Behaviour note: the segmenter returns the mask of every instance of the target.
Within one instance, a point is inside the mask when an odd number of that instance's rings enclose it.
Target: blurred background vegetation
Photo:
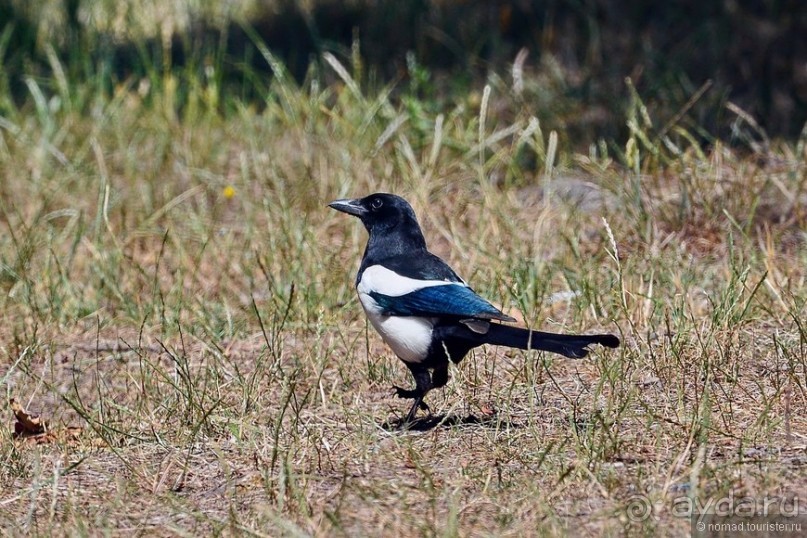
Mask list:
[[[640,95],[663,134],[676,124],[708,144],[711,139],[759,143],[770,137],[797,138],[807,119],[807,12],[799,0],[736,0],[657,2],[634,0],[481,0],[298,0],[205,2],[199,1],[5,0],[0,5],[0,116],[33,100],[30,81],[47,93],[91,81],[95,90],[111,94],[119,87],[133,88],[149,100],[149,87],[169,73],[178,81],[175,105],[180,112],[200,85],[208,90],[205,105],[224,113],[238,102],[261,107],[270,79],[277,74],[260,50],[264,44],[298,83],[333,83],[336,75],[320,66],[327,51],[352,69],[351,77],[368,90],[391,91],[391,97],[406,105],[439,108],[476,101],[484,82],[507,88],[506,99],[493,105],[504,119],[526,109],[540,119],[545,130],[557,130],[568,144],[579,148],[600,140],[623,139],[627,129],[625,118],[635,95]],[[89,100],[63,95],[75,109],[89,106]],[[754,129],[737,129],[738,121]]]

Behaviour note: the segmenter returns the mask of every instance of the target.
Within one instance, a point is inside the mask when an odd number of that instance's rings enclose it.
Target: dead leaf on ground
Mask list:
[[[73,445],[77,443],[83,433],[84,429],[80,427],[71,426],[55,429],[50,428],[48,422],[41,417],[41,415],[26,411],[16,399],[12,398],[9,403],[16,419],[14,426],[13,438],[29,442],[37,445],[41,444],[60,443]]]
[[[14,398],[10,398],[10,405],[15,416],[16,420],[14,427],[14,438],[33,436],[47,433],[47,422],[43,420],[39,414],[28,413]]]

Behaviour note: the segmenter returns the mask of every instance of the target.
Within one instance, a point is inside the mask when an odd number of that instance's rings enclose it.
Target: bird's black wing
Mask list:
[[[465,284],[465,281],[458,276],[449,265],[437,256],[428,252],[423,253],[418,253],[411,256],[400,255],[384,259],[380,263],[387,268],[402,276],[414,279],[430,281],[433,280],[461,283]]]
[[[448,316],[460,318],[491,319],[506,321],[515,321],[512,317],[508,316],[477,294],[440,258],[430,253],[420,253],[409,256],[397,256],[387,258],[377,265],[387,272],[383,287],[379,285],[378,279],[365,290],[381,309],[384,315],[403,316]],[[397,278],[409,279],[406,283],[398,288],[395,293],[384,291],[394,289]],[[407,287],[412,287],[411,291],[399,293]],[[418,286],[417,281],[422,282],[422,286]],[[362,272],[358,278],[361,282]]]

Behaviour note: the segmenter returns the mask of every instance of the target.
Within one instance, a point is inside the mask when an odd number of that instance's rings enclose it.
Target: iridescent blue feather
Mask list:
[[[369,294],[381,309],[383,315],[432,317],[437,316],[454,316],[460,318],[495,319],[506,321],[514,321],[512,317],[507,316],[467,286],[458,284],[448,284],[435,286],[425,287],[402,296],[390,296],[374,292]]]

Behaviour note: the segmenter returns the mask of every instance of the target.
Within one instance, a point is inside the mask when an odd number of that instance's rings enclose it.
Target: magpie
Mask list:
[[[599,344],[612,348],[619,347],[620,340],[612,334],[577,335],[542,332],[501,324],[516,321],[481,297],[440,258],[427,250],[426,242],[413,210],[407,201],[395,194],[377,193],[358,199],[339,199],[330,203],[329,207],[359,218],[367,230],[369,237],[355,282],[360,302],[373,327],[412,373],[415,389],[392,387],[399,398],[414,400],[403,424],[411,424],[418,410],[430,411],[423,399],[429,391],[447,385],[449,361],[459,363],[471,349],[486,344],[552,352],[571,358],[583,358],[589,353],[589,344]]]

